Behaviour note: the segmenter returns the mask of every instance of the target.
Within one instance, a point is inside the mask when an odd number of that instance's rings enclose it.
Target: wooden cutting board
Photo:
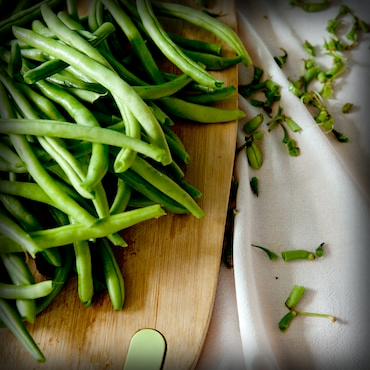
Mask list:
[[[204,194],[199,202],[206,215],[204,219],[196,219],[192,216],[169,215],[136,226],[123,232],[125,240],[129,242],[129,247],[115,250],[125,278],[126,299],[123,311],[113,311],[107,293],[97,298],[92,307],[86,308],[80,303],[77,294],[76,278],[72,278],[50,307],[37,317],[36,323],[27,327],[46,357],[46,363],[39,364],[34,361],[7,329],[0,329],[0,369],[41,369],[45,370],[72,369],[123,369],[130,340],[136,331],[143,328],[154,328],[161,332],[166,339],[167,347],[164,369],[191,369],[195,367],[203,346],[210,320],[216,292],[234,157],[237,122],[217,124],[199,124],[176,121],[175,128],[191,155],[191,162],[186,171],[186,180],[198,187]],[[223,13],[222,21],[236,28],[235,2],[228,0],[214,0],[212,11]],[[218,40],[198,29],[187,24],[181,30],[187,36],[210,41]],[[216,74],[228,85],[237,86],[237,66]],[[222,104],[222,108],[237,108],[237,95]],[[195,4],[190,0],[187,4]]]

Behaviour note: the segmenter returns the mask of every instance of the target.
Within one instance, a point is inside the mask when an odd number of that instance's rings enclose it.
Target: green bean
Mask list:
[[[287,251],[283,251],[281,254],[284,261],[290,261],[299,259],[314,260],[315,258],[315,254],[312,252],[304,250],[289,250]]]
[[[207,106],[199,104],[192,103],[176,97],[173,96],[169,97],[165,97],[160,99],[160,103],[164,105],[169,112],[173,115],[185,119],[196,121],[202,123],[214,123],[227,122],[237,120],[244,117],[245,113],[239,109],[224,109],[211,106]]]
[[[172,80],[159,85],[151,85],[137,86],[133,86],[136,91],[141,97],[143,99],[151,99],[153,100],[172,95],[176,93],[191,82],[192,78],[185,74],[183,74],[178,77]]]
[[[164,210],[158,204],[147,207],[128,211],[97,220],[92,228],[83,224],[71,224],[54,228],[31,232],[29,234],[36,243],[42,248],[49,248],[71,244],[75,241],[87,240],[90,239],[101,238],[129,227],[140,222],[165,215]],[[12,240],[4,236],[0,235],[0,253],[22,252],[22,246],[13,242]]]
[[[209,70],[222,70],[234,66],[242,61],[242,56],[238,55],[233,57],[225,57],[217,56],[203,52],[187,50],[182,48],[181,50],[190,58],[195,61],[204,65]]]
[[[157,161],[161,162],[166,154],[164,150],[153,145],[138,139],[132,138],[124,134],[105,128],[98,127],[77,125],[63,121],[59,121],[39,119],[8,119],[0,118],[0,132],[6,134],[13,134],[43,136],[57,137],[67,139],[84,140],[120,147],[127,147],[145,155]]]
[[[177,183],[157,170],[141,157],[137,156],[131,167],[131,169],[146,180],[152,184],[165,194],[180,204],[196,217],[201,218],[205,216],[202,210],[199,206],[188,193],[181,188]]]
[[[31,284],[23,285],[18,285],[0,282],[0,298],[7,299],[35,299],[43,297],[48,295],[52,290],[53,284],[53,280],[46,280],[40,282]]]
[[[40,8],[43,4],[47,4],[52,8],[57,6],[62,0],[45,0],[40,2],[29,8],[17,13],[10,17],[0,22],[0,37],[3,41],[5,37],[10,35],[13,25],[25,25],[30,21],[36,18],[40,15]]]
[[[198,26],[216,35],[235,51],[238,55],[242,56],[244,65],[248,66],[253,63],[250,56],[239,37],[229,26],[221,22],[215,18],[199,10],[180,4],[160,2],[153,2],[152,5],[155,12],[159,15],[179,18]]]
[[[20,244],[32,257],[35,257],[36,253],[44,250],[32,238],[27,232],[14,221],[9,217],[2,212],[0,212],[0,232],[16,243]]]
[[[100,0],[105,6],[111,14],[127,37],[131,44],[135,52],[139,57],[141,61],[144,68],[154,82],[163,84],[164,80],[160,71],[155,61],[146,44],[139,31],[136,27],[134,23],[122,8],[115,1],[111,0]]]
[[[71,87],[90,90],[94,92],[101,93],[105,93],[108,91],[104,87],[94,82],[85,81],[79,78],[74,75],[68,70],[64,69],[64,70],[47,77],[46,80],[55,84],[59,85],[63,87]]]
[[[110,214],[116,214],[124,211],[126,208],[128,204],[129,200],[131,196],[131,189],[126,182],[119,178],[117,180],[117,188],[116,193],[110,208]]]
[[[69,93],[82,102],[88,103],[92,105],[96,103],[101,99],[107,96],[107,92],[102,93],[98,93],[90,90],[72,87],[64,87],[64,90]]]
[[[3,299],[0,299],[0,319],[17,338],[22,344],[25,349],[39,362],[44,362],[45,358],[43,354],[40,350],[25,326],[22,321],[21,317],[19,315],[7,301]]]
[[[92,268],[90,248],[88,240],[74,241],[73,244],[75,255],[75,262],[77,275],[78,291],[78,295],[81,302],[87,307],[91,306],[94,291],[92,273]]]
[[[185,37],[179,36],[179,35],[168,32],[169,37],[177,44],[182,48],[195,51],[212,54],[213,55],[221,56],[222,52],[222,48],[221,44],[212,43],[199,40],[190,39]]]
[[[10,62],[8,65],[8,74],[15,80],[19,78],[18,76],[20,73],[22,65],[22,59],[19,44],[15,43],[11,45],[10,58]]]
[[[230,85],[221,89],[211,92],[203,94],[191,94],[185,95],[184,94],[183,99],[192,103],[205,105],[206,104],[211,104],[219,102],[227,99],[236,94],[237,90],[234,86]]]
[[[121,310],[124,304],[125,298],[125,286],[123,277],[114,255],[112,249],[105,239],[100,239],[98,250],[102,261],[105,280],[107,287],[109,296],[114,310]]]
[[[2,180],[0,180],[0,190],[2,193],[19,196],[24,198],[43,203],[56,207],[58,206],[55,203],[44,191],[38,184],[30,182]]]
[[[155,44],[156,44],[163,54],[184,73],[190,76],[195,80],[207,86],[217,88],[221,88],[223,85],[223,81],[219,80],[207,72],[207,71],[194,61],[185,55],[182,51],[171,39],[163,28],[153,11],[151,4],[148,0],[139,0],[135,3],[137,4],[137,9],[141,18],[143,25]]]
[[[49,37],[56,38],[56,36],[44,23],[41,19],[34,19],[32,22],[31,27],[33,31],[44,36]]]
[[[19,39],[26,42],[35,47],[43,47],[50,54],[69,63],[78,69],[82,69],[87,75],[96,80],[112,92],[114,92],[118,98],[123,100],[141,124],[148,135],[150,142],[155,144],[162,148],[165,152],[161,160],[164,164],[168,164],[172,161],[169,151],[163,132],[158,122],[150,109],[138,95],[130,85],[120,78],[112,71],[76,50],[60,43],[55,40],[45,38],[29,30],[14,26],[13,31],[14,35]]]
[[[20,285],[34,284],[34,279],[32,275],[28,265],[25,261],[20,254],[1,254],[0,256],[4,265],[13,284]],[[35,322],[36,316],[36,304],[35,300],[31,299],[17,299],[16,302],[16,306],[19,313],[22,319],[32,324]]]
[[[127,107],[122,104],[122,107],[119,108],[123,116],[123,119],[125,123],[125,132],[128,136],[139,140],[141,136],[141,128],[138,121],[128,109]],[[114,168],[115,172],[123,172],[129,168],[137,155],[136,151],[130,148],[122,148],[118,153],[114,161]],[[117,98],[117,103],[120,107],[121,101]]]
[[[115,173],[115,175],[129,185],[132,189],[141,194],[148,200],[150,200],[149,204],[159,204],[165,209],[170,212],[174,214],[189,214],[188,210],[177,202],[172,199],[152,185],[150,182],[144,179],[132,170],[129,169],[122,173]],[[135,198],[131,197],[129,201],[129,205],[135,207],[140,207],[144,205],[143,203],[137,204],[133,203],[135,202],[136,195],[135,193]]]

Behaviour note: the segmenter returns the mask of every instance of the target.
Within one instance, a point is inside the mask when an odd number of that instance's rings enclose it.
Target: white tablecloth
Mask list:
[[[349,143],[340,143],[331,135],[324,134],[314,121],[312,116],[298,98],[288,91],[289,78],[296,80],[302,73],[302,60],[310,57],[302,46],[306,39],[314,46],[319,54],[316,60],[328,69],[331,62],[323,53],[322,45],[330,36],[326,29],[327,21],[336,17],[341,2],[333,2],[328,9],[317,13],[308,13],[297,7],[292,7],[288,1],[249,1],[237,0],[239,33],[257,66],[264,68],[265,74],[281,86],[281,105],[285,113],[299,123],[303,130],[294,135],[302,152],[299,157],[289,157],[282,142],[282,132],[278,130],[267,132],[266,125],[261,147],[265,158],[261,169],[252,171],[243,152],[237,156],[235,174],[239,184],[234,240],[234,270],[221,266],[218,290],[209,332],[196,370],[225,369],[366,369],[370,363],[370,352],[368,346],[370,290],[367,286],[370,255],[370,210],[369,206],[370,144],[370,117],[369,89],[370,83],[370,33],[359,37],[357,48],[345,53],[349,58],[347,71],[334,82],[334,97],[326,102],[329,110],[335,118],[335,128],[350,137]],[[294,285],[302,285],[307,289],[296,310],[333,314],[338,319],[335,323],[325,318],[297,316],[284,334],[279,331],[278,322],[288,312],[284,302]],[[309,261],[284,262],[281,258],[271,262],[262,251],[251,247],[251,243],[264,246],[278,253],[288,249],[301,249],[314,250],[322,242],[326,243],[324,257]],[[346,4],[362,19],[370,23],[369,1],[352,1]],[[248,119],[260,112],[239,95],[240,107],[246,111]],[[287,64],[281,70],[274,61],[273,56],[282,55],[282,48],[288,52]],[[248,181],[253,175],[259,178],[259,198],[252,194]],[[340,109],[346,101],[354,104],[352,112],[344,115]],[[237,146],[243,143],[244,135],[240,128]],[[240,68],[240,83],[244,81],[247,72]]]

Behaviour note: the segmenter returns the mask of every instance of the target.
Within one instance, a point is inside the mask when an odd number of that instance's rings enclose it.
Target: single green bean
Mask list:
[[[0,319],[16,337],[28,352],[39,362],[44,362],[45,358],[44,356],[23,323],[21,318],[12,306],[4,299],[0,299]]]
[[[192,103],[199,104],[203,104],[203,105],[216,103],[227,99],[231,97],[236,94],[237,90],[234,86],[231,85],[212,92],[197,94],[184,94],[182,97],[183,99]]]
[[[185,5],[163,2],[153,2],[152,5],[155,12],[159,15],[179,18],[186,21],[203,28],[214,34],[222,40],[239,55],[243,57],[243,65],[248,66],[253,63],[249,54],[237,33],[232,30],[232,28],[213,17],[200,10]]]
[[[92,228],[83,224],[71,224],[50,229],[46,229],[29,233],[32,238],[41,248],[49,248],[71,244],[75,241],[85,240],[106,237],[106,236],[132,226],[136,224],[153,218],[157,218],[165,215],[165,211],[157,204],[152,206],[128,211],[97,220]],[[22,245],[16,243],[7,237],[0,235],[0,253],[22,252]]]
[[[131,189],[126,182],[119,178],[117,180],[117,189],[112,203],[110,209],[110,214],[116,214],[125,211],[126,208],[130,199],[132,193]]]
[[[0,298],[7,299],[35,299],[43,297],[48,295],[52,291],[53,285],[53,280],[46,280],[40,282],[31,284],[23,285],[18,285],[0,282]]]
[[[191,76],[194,80],[211,87],[220,88],[223,86],[223,81],[219,80],[210,74],[198,64],[190,58],[186,56],[178,46],[173,42],[164,29],[155,15],[153,11],[151,3],[147,0],[137,0],[137,9],[141,18],[143,25],[153,41],[167,58],[179,68],[182,72]]]
[[[3,193],[17,196],[43,203],[56,207],[55,203],[44,191],[38,184],[30,182],[4,180],[0,180],[0,191]]]
[[[245,113],[239,109],[226,109],[203,105],[189,102],[182,99],[172,96],[170,97],[164,97],[159,100],[160,104],[163,104],[168,111],[173,115],[181,118],[203,123],[215,123],[228,122],[240,119],[245,117]]]
[[[87,307],[91,306],[94,290],[92,272],[92,266],[90,248],[88,240],[74,241],[73,244],[75,255],[75,262],[77,275],[78,291],[78,295],[81,302]]]
[[[178,92],[192,81],[191,77],[185,74],[183,74],[172,80],[159,85],[133,86],[136,92],[140,95],[142,99],[149,99],[154,100],[163,97],[172,95]]]
[[[195,61],[199,63],[204,65],[209,70],[221,70],[229,68],[241,62],[243,57],[239,55],[231,57],[225,57],[217,56],[203,52],[188,50],[182,48],[181,50],[190,58]]]
[[[125,132],[128,136],[138,140],[141,138],[141,128],[139,123],[132,113],[123,103],[120,109],[125,125]],[[123,172],[129,168],[137,155],[136,151],[130,148],[122,148],[117,154],[114,163],[114,168],[115,172]],[[121,101],[117,98],[117,102],[120,106]]]
[[[71,123],[60,121],[37,119],[8,119],[0,118],[0,132],[4,134],[9,134],[28,135],[58,137],[66,139],[83,140],[120,147],[126,147],[148,156],[153,159],[161,162],[166,154],[163,149],[138,139],[132,138],[124,134],[112,130],[108,128],[94,127],[78,125]]]
[[[96,80],[116,95],[118,98],[123,100],[144,128],[151,143],[157,144],[165,152],[161,160],[164,164],[169,164],[172,160],[167,143],[162,130],[152,111],[150,109],[139,96],[130,85],[123,80],[114,72],[75,49],[59,43],[58,41],[42,37],[29,30],[14,26],[13,31],[14,35],[19,39],[35,47],[41,47],[48,51],[51,55],[67,62],[78,69],[82,69],[87,75]]]
[[[101,257],[103,268],[105,280],[107,287],[109,296],[114,310],[121,310],[124,304],[125,298],[125,288],[124,279],[113,252],[112,249],[105,239],[101,239],[99,242],[99,246],[98,250]]]
[[[170,32],[168,32],[169,37],[177,44],[182,48],[189,50],[195,51],[212,54],[212,55],[221,56],[222,52],[222,45],[220,44],[212,43],[199,40],[191,39],[184,37],[178,35]]]

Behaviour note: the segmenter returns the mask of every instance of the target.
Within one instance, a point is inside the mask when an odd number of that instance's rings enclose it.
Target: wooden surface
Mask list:
[[[176,121],[175,129],[184,142],[191,156],[191,162],[186,171],[186,180],[200,188],[204,195],[199,201],[206,214],[205,218],[200,220],[190,216],[168,215],[159,219],[143,223],[123,232],[124,238],[130,243],[128,248],[115,250],[124,275],[126,287],[126,299],[123,311],[114,312],[107,294],[98,297],[91,308],[85,308],[78,300],[75,278],[71,279],[68,285],[47,310],[38,316],[35,324],[27,327],[46,357],[46,363],[40,364],[35,362],[6,329],[0,329],[0,369],[122,369],[130,340],[137,330],[148,327],[158,329],[166,337],[167,349],[164,369],[193,369],[200,355],[210,321],[217,285],[228,199],[234,156],[237,122],[204,125]],[[222,10],[225,15],[222,20],[236,28],[236,21],[233,0],[218,0],[214,2],[214,11]],[[227,84],[237,85],[237,66],[218,74]],[[215,41],[210,35],[187,25],[181,30],[188,36]],[[237,105],[237,95],[221,106],[234,109]]]

